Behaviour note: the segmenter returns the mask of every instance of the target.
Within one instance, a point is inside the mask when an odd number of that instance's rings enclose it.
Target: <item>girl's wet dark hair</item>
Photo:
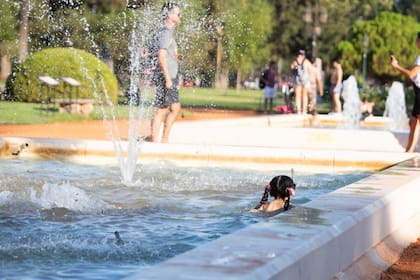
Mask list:
[[[270,182],[270,187],[271,185],[270,192],[270,196],[275,197],[279,197],[283,199],[284,200],[285,198],[290,196],[287,189],[291,187],[291,188],[295,189],[295,185],[293,181],[290,177],[284,175],[282,176],[277,176],[273,178]]]
[[[270,183],[271,188],[270,189],[270,196],[275,197],[279,197],[283,199],[285,203],[284,204],[284,211],[288,211],[290,204],[290,198],[291,194],[290,194],[288,189],[291,188],[295,189],[296,188],[295,184],[291,178],[283,175],[284,176],[277,176],[272,179]]]
[[[269,195],[273,197],[278,197],[282,198],[285,202],[284,209],[285,211],[288,210],[290,202],[290,194],[287,188],[291,188],[295,189],[296,188],[295,184],[291,178],[287,176],[283,175],[281,176],[277,176],[272,179],[265,189],[264,193],[260,202],[255,208],[256,209],[260,208],[263,204],[267,203]]]

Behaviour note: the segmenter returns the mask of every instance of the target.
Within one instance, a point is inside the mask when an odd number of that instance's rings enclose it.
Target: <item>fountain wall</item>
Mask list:
[[[220,276],[226,279],[244,278],[249,279],[261,278],[322,279],[334,278],[345,279],[360,275],[359,279],[372,275],[377,275],[399,257],[402,250],[420,234],[420,207],[414,198],[419,196],[419,161],[414,154],[403,153],[403,145],[393,133],[383,130],[304,128],[281,126],[282,122],[290,123],[301,121],[299,116],[283,119],[278,116],[268,118],[264,117],[235,120],[176,123],[171,144],[144,143],[140,157],[140,163],[146,163],[150,160],[174,161],[178,164],[217,166],[227,165],[231,167],[250,166],[261,168],[293,168],[297,170],[320,170],[331,173],[347,170],[366,170],[375,171],[374,175],[333,192],[276,217],[270,222],[256,224],[223,237],[152,267],[139,269],[138,273],[127,279],[178,279],[213,279]],[[21,138],[1,138],[1,153],[3,157],[42,158],[66,160],[92,164],[116,164],[112,143],[107,141],[81,141],[53,139]],[[296,231],[296,222],[301,230]]]

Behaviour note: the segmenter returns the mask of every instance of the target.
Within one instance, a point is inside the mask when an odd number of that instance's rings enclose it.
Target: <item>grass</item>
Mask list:
[[[251,110],[261,112],[263,111],[263,94],[262,90],[244,90],[238,91],[231,89],[222,90],[205,88],[185,88],[180,91],[181,104],[184,108],[189,107],[199,107],[234,110]],[[317,109],[319,113],[324,114],[330,112],[330,102],[324,99],[325,95],[324,96],[317,105]],[[277,92],[277,95],[274,101],[274,107],[281,104],[282,106],[284,103],[284,98],[280,92]]]
[[[80,114],[58,113],[58,107],[51,105],[50,106],[33,103],[12,102],[6,101],[2,101],[0,104],[0,124],[33,124],[44,123],[67,122],[76,122],[86,120],[99,120],[103,119],[103,115],[100,106],[95,106],[93,112],[87,116]],[[116,119],[128,119],[129,113],[129,107],[127,106],[119,105],[114,107],[114,112]],[[110,107],[105,108],[107,116],[110,116]]]
[[[254,90],[245,90],[237,91],[233,89],[228,89],[224,90],[204,88],[185,88],[180,91],[180,96],[183,107],[200,107],[235,110],[261,110],[263,100],[262,91]]]
[[[183,114],[190,114],[191,108],[202,108],[232,110],[245,110],[262,111],[263,107],[263,93],[259,90],[245,90],[237,91],[233,89],[222,90],[206,88],[182,88],[180,91],[180,98],[183,109]],[[86,120],[98,120],[103,119],[103,114],[100,106],[95,106],[93,112],[88,116],[77,114],[59,113],[58,108],[51,105],[49,106],[33,103],[27,103],[4,101],[0,101],[0,124],[32,124],[43,123],[66,122],[74,122]],[[120,100],[121,104],[110,107],[104,107],[105,113],[108,117],[111,116],[111,109],[116,119],[129,119],[129,106],[122,104],[124,100]],[[318,107],[321,114],[324,111],[328,112],[329,108],[329,104],[322,104]],[[279,95],[275,101],[275,105],[284,104],[284,99]]]

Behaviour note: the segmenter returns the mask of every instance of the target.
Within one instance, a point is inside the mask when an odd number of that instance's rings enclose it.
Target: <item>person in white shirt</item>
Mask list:
[[[408,143],[406,147],[406,152],[414,152],[418,139],[418,132],[420,124],[420,54],[416,59],[414,65],[411,69],[407,69],[399,65],[398,61],[395,56],[391,56],[391,66],[409,78],[413,82],[414,94],[414,102],[412,112],[410,117],[409,124],[410,129]],[[420,32],[418,32],[416,41],[416,45],[420,50]]]

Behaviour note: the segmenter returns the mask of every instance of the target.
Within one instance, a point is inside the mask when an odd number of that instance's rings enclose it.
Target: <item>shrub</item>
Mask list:
[[[105,95],[106,92],[110,101],[116,104],[118,92],[118,83],[116,78],[106,64],[93,55],[81,50],[70,48],[48,48],[36,53],[29,57],[23,62],[14,68],[14,72],[10,75],[7,87],[9,91],[8,96],[14,100],[28,102],[38,102],[46,99],[47,90],[41,90],[41,82],[38,77],[41,76],[49,76],[59,81],[59,85],[50,91],[50,97],[64,97],[62,93],[69,94],[63,90],[71,90],[59,79],[63,77],[70,77],[80,82],[81,85],[77,92],[79,98],[93,98],[98,102],[104,102],[108,101]],[[75,88],[72,93],[76,93]]]

